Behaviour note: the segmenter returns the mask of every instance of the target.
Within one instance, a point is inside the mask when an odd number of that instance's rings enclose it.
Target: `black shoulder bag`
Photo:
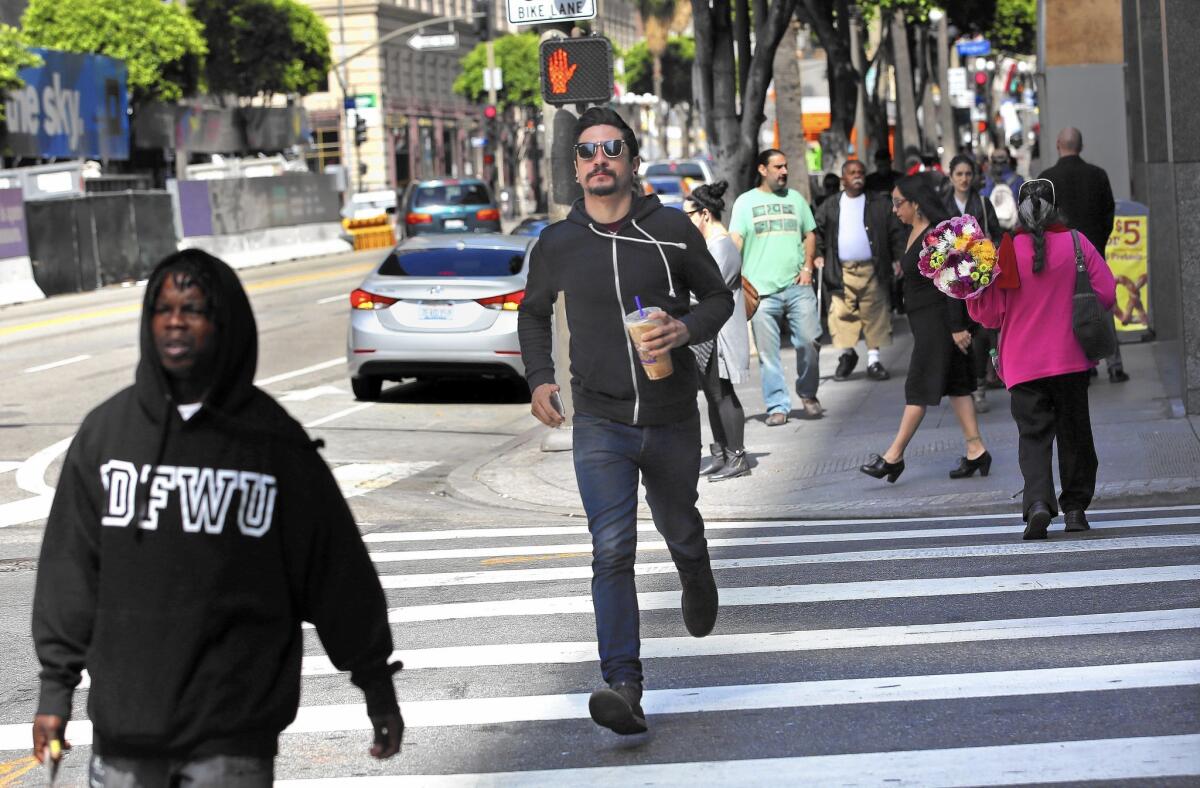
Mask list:
[[[1075,250],[1076,278],[1073,300],[1073,331],[1087,358],[1091,361],[1097,361],[1111,356],[1115,351],[1115,340],[1113,328],[1104,321],[1112,321],[1112,314],[1101,305],[1095,292],[1091,285],[1077,231],[1071,230]]]

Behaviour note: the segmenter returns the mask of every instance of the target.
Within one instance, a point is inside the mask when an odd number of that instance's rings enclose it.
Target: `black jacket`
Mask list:
[[[985,234],[998,246],[1005,231],[1000,226],[994,209],[989,199],[982,198],[978,191],[972,187],[966,205],[966,213],[976,218]],[[952,188],[944,197],[943,201],[946,209],[951,216],[960,216],[959,209]]]
[[[181,419],[153,344],[150,326],[154,294],[147,289],[141,323],[141,358],[134,383],[87,415],[67,454],[43,538],[31,624],[42,671],[38,712],[70,718],[72,694],[85,667],[92,676],[88,704],[96,752],[108,756],[189,758],[215,754],[274,756],[278,734],[294,719],[299,702],[303,620],[313,622],[333,663],[366,692],[370,714],[386,713],[397,708],[389,661],[393,645],[382,588],[350,512],[329,469],[299,424],[253,383],[258,341],[249,302],[234,271],[219,263],[209,300],[217,327],[214,382],[199,411],[186,422]]]
[[[1083,233],[1101,255],[1105,254],[1108,239],[1112,232],[1115,212],[1115,204],[1108,176],[1102,168],[1085,162],[1079,155],[1061,156],[1057,163],[1038,176],[1054,183],[1057,206],[1066,225]]]
[[[687,347],[672,349],[673,375],[653,382],[645,376],[624,325],[624,315],[636,310],[635,296],[639,296],[643,306],[658,306],[687,325],[692,345],[714,338],[732,313],[734,300],[701,234],[681,211],[663,207],[656,196],[635,196],[631,211],[614,234],[600,227],[585,213],[582,200],[577,200],[567,219],[546,227],[529,252],[528,279],[518,318],[519,337],[530,390],[556,381],[552,353],[551,318],[558,293],[564,293],[570,337],[571,382],[575,408],[580,412],[627,424],[648,425],[680,422],[696,412],[697,377],[695,356]],[[691,293],[699,303],[689,307]]]
[[[903,253],[907,232],[891,210],[890,197],[876,192],[867,191],[864,212],[865,227],[880,284],[888,291],[893,275],[893,261],[897,261]],[[816,213],[816,256],[824,258],[823,279],[830,292],[841,292],[843,288],[841,260],[838,251],[838,239],[840,216],[840,194],[832,196],[821,204]]]

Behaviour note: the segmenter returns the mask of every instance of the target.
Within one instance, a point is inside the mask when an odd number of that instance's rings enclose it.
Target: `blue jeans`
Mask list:
[[[819,353],[815,344],[821,333],[818,304],[812,286],[793,284],[784,290],[761,298],[758,308],[751,321],[759,357],[764,403],[768,413],[778,412],[786,414],[791,411],[791,402],[781,363],[781,334],[784,320],[788,326],[792,345],[796,352],[796,392],[801,398],[816,399],[819,380]]]
[[[640,473],[655,525],[666,542],[678,571],[690,574],[706,567],[709,561],[703,521],[696,507],[700,454],[700,413],[695,409],[685,421],[667,425],[632,426],[576,412],[573,431],[573,456],[577,482],[592,538],[592,593],[602,674],[605,682],[641,681],[639,614],[635,581],[637,486]]]

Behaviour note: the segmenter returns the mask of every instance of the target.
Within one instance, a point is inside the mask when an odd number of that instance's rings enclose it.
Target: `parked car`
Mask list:
[[[401,219],[397,224],[403,227],[402,233],[406,237],[432,233],[501,232],[500,211],[488,186],[481,179],[447,179],[414,182],[407,187],[402,202]]]
[[[347,359],[352,389],[358,400],[376,400],[385,380],[470,376],[521,378],[524,374],[517,335],[517,310],[523,298],[527,273],[524,257],[533,237],[495,234],[444,234],[413,237],[398,245],[351,293]]]
[[[350,201],[342,208],[341,213],[344,218],[355,219],[363,219],[376,217],[382,215],[395,215],[397,208],[397,196],[395,191],[389,189],[365,192],[353,194]]]
[[[509,232],[513,235],[538,236],[550,223],[548,215],[544,214],[534,214],[524,219]]]
[[[714,177],[711,165],[703,159],[668,159],[664,160],[643,163],[639,170],[639,174],[644,178],[655,176],[671,176],[690,179],[699,182],[712,182]]]
[[[649,194],[657,194],[660,200],[664,206],[682,210],[684,199],[690,190],[686,188],[683,179],[677,176],[648,176],[643,179],[645,192]]]

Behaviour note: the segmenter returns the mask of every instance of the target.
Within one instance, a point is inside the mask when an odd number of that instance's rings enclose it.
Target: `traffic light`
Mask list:
[[[365,118],[361,116],[357,116],[355,122],[355,142],[356,146],[360,146],[367,141],[367,126]]]
[[[540,49],[540,65],[542,95],[545,102],[553,105],[599,103],[606,103],[611,100],[613,92],[613,53],[611,43],[604,37],[594,36],[582,38],[552,38],[542,42]]]
[[[473,0],[472,4],[472,8],[474,19],[474,29],[477,36],[481,41],[486,41],[492,39],[492,5],[491,0]]]
[[[487,105],[484,109],[484,118],[490,121],[493,120],[497,117],[497,108],[493,105]]]

